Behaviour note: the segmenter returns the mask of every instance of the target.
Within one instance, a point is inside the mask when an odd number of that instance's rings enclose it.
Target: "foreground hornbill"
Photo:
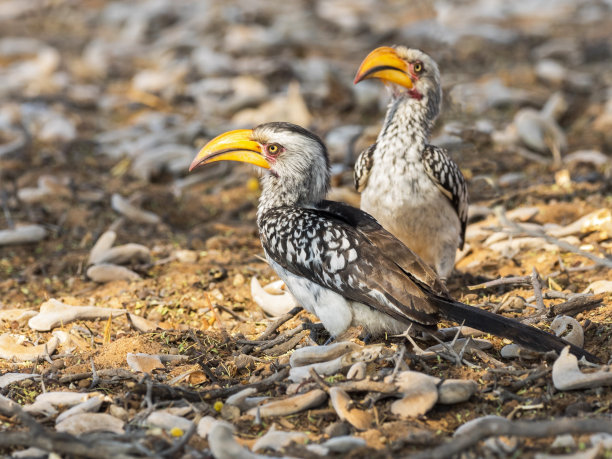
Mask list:
[[[245,129],[228,132],[217,137],[204,146],[192,162],[190,169],[221,160],[234,160],[253,164],[269,170],[262,178],[262,194],[258,205],[257,220],[263,249],[270,264],[304,308],[318,317],[332,336],[336,337],[352,325],[362,325],[371,335],[400,334],[412,323],[418,329],[433,331],[441,317],[512,340],[537,351],[561,350],[567,342],[541,330],[451,299],[432,269],[366,212],[341,203],[324,200],[330,184],[329,162],[326,148],[318,137],[301,127],[288,123],[275,122],[260,125],[252,130]],[[591,356],[586,351],[571,344],[572,352],[579,356]]]
[[[398,46],[377,48],[364,59],[355,78],[355,83],[371,78],[377,78],[388,84],[393,92],[382,129],[375,143],[361,153],[355,165],[355,186],[361,193],[361,208],[372,215],[387,229],[431,266],[444,281],[453,270],[457,248],[463,248],[467,218],[468,198],[466,183],[460,170],[443,149],[428,144],[431,129],[440,111],[442,94],[438,67],[431,57],[419,50]]]

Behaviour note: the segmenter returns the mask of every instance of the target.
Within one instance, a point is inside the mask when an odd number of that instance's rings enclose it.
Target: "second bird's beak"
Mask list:
[[[368,54],[361,64],[354,80],[355,84],[366,79],[372,78],[376,78],[398,84],[411,90],[414,84],[408,73],[408,66],[406,62],[399,57],[395,49],[390,47],[379,47]]]
[[[269,169],[270,165],[262,154],[261,147],[258,143],[252,140],[253,131],[249,129],[242,129],[227,132],[216,137],[206,144],[199,152],[191,164],[189,170],[190,171],[199,166],[219,161],[227,160],[245,162],[264,168]]]

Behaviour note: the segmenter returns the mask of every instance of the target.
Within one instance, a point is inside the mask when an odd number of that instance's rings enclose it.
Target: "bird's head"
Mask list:
[[[377,78],[392,86],[394,97],[407,96],[418,101],[422,101],[426,104],[433,100],[439,104],[441,97],[441,87],[439,70],[435,61],[421,50],[399,46],[393,47],[380,47],[372,51],[362,62],[356,75],[354,82],[356,84],[366,79]]]
[[[268,182],[273,182],[275,190],[295,195],[295,202],[317,202],[324,198],[329,186],[329,161],[326,147],[316,135],[301,127],[290,123],[280,122],[273,122],[259,125],[253,129],[242,129],[227,132],[218,136],[206,144],[195,157],[189,169],[190,171],[199,166],[219,161],[228,160],[250,163],[270,171],[264,178],[264,194]]]

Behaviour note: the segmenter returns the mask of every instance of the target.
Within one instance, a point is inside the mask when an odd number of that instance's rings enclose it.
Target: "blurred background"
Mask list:
[[[246,230],[253,251],[257,248],[253,222],[258,190],[255,171],[245,165],[219,164],[187,176],[187,168],[199,146],[222,131],[281,119],[311,128],[328,143],[334,165],[334,197],[358,205],[358,196],[352,190],[352,165],[356,155],[376,137],[389,96],[378,81],[366,81],[354,87],[352,80],[362,59],[376,46],[398,44],[424,49],[439,63],[444,87],[444,106],[431,143],[446,147],[469,180],[472,204],[528,204],[537,185],[570,186],[579,191],[553,196],[564,201],[597,199],[610,205],[610,154],[612,143],[611,1],[531,0],[508,2],[501,0],[426,1],[338,0],[305,1],[151,0],[135,1],[3,0],[0,7],[0,230],[23,228],[16,240],[37,245],[0,245],[0,286],[5,302],[38,302],[41,297],[17,287],[39,276],[47,277],[46,291],[71,291],[74,283],[85,282],[86,253],[108,227],[118,230],[118,240],[144,242],[159,259],[170,255],[175,248],[210,249],[219,235]],[[553,151],[561,152],[563,163],[553,163]],[[146,213],[129,216],[129,206]]]

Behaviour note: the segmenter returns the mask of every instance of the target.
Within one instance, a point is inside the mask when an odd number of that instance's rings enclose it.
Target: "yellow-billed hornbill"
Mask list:
[[[428,144],[431,129],[440,111],[442,94],[438,66],[431,57],[419,50],[398,46],[377,48],[364,59],[355,78],[355,83],[371,78],[377,78],[390,85],[392,96],[382,128],[375,143],[361,153],[355,165],[355,186],[361,193],[361,208],[370,213],[387,229],[428,263],[444,281],[453,271],[457,247],[463,248],[467,218],[468,196],[465,180],[458,166],[450,159],[445,150]]]
[[[262,178],[262,193],[257,210],[257,222],[264,251],[270,264],[304,308],[318,317],[332,336],[336,337],[352,325],[362,325],[371,335],[400,334],[411,324],[421,329],[433,331],[441,317],[503,337],[511,339],[520,344],[539,351],[560,350],[569,343],[548,333],[508,318],[457,302],[451,299],[431,268],[368,214],[345,204],[324,200],[330,184],[329,162],[326,147],[316,135],[294,124],[277,122],[263,124],[251,130],[245,129],[228,132],[213,139],[200,151],[191,164],[190,170],[202,165],[223,160],[234,160],[253,164],[269,170]],[[590,354],[573,345],[572,352],[579,356]]]

